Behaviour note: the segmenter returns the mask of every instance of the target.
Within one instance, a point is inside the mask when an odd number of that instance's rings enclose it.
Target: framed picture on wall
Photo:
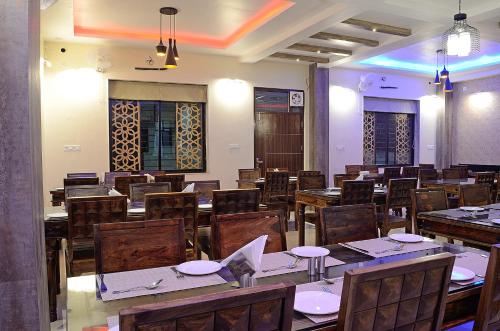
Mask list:
[[[302,91],[290,91],[289,94],[289,106],[292,107],[303,107],[304,105],[304,92]]]

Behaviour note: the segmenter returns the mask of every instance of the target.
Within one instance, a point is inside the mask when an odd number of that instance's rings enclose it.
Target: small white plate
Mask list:
[[[196,261],[191,261],[183,263],[177,266],[176,269],[183,274],[199,276],[200,275],[205,275],[212,274],[219,271],[223,267],[218,262],[203,260],[194,260]]]
[[[145,208],[132,208],[128,210],[128,213],[133,214],[140,214],[145,213]]]
[[[397,241],[401,242],[410,243],[415,243],[422,242],[424,239],[425,238],[419,235],[402,233],[393,233],[395,234],[390,234],[389,237],[390,238]]]
[[[68,217],[68,213],[66,212],[57,212],[55,213],[51,213],[47,214],[47,217],[50,218],[66,218]]]
[[[452,281],[465,281],[473,279],[475,277],[475,273],[472,271],[468,269],[462,267],[454,266],[452,271],[451,280]]]
[[[492,219],[491,222],[495,224],[500,225],[500,219]]]
[[[322,247],[310,246],[299,246],[301,247],[296,247],[291,250],[292,253],[298,256],[306,258],[317,257],[326,256],[330,254],[330,251],[327,249]]]
[[[321,315],[337,313],[339,311],[341,298],[334,294],[326,292],[320,291],[305,291],[303,292],[299,292],[295,294],[294,310],[303,313],[308,314]]]
[[[208,203],[209,204],[199,204],[198,207],[200,209],[210,209],[212,208],[212,204]]]
[[[484,208],[480,207],[470,206],[462,206],[464,207],[460,207],[460,210],[471,212],[478,211],[484,211]]]
[[[382,189],[376,188],[375,190],[374,188],[374,193],[385,193],[384,189]]]

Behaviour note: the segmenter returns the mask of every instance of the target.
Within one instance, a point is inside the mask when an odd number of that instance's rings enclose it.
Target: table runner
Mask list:
[[[465,252],[456,255],[454,266],[466,268],[472,271],[476,274],[475,278],[471,280],[460,282],[453,282],[460,285],[468,285],[476,282],[483,281],[485,276],[488,262],[489,259],[487,255],[470,252]]]
[[[296,294],[304,291],[322,291],[322,287],[327,288],[333,293],[341,297],[343,285],[343,277],[338,277],[340,278],[335,278],[335,284],[329,284],[324,281],[320,281],[312,283],[303,284],[296,286]],[[333,314],[323,315],[302,314],[315,323],[323,323],[333,321],[338,319],[338,313]]]
[[[106,292],[100,294],[103,301],[108,301],[134,297],[148,295],[164,293],[194,288],[216,285],[226,283],[224,279],[217,274],[201,276],[192,276],[186,275],[182,278],[177,278],[175,272],[169,267],[155,268],[131,271],[105,274],[104,278],[104,282],[107,288]],[[139,286],[149,285],[159,280],[163,279],[159,287],[153,290],[142,289],[125,293],[113,294],[114,290],[122,290]],[[96,277],[99,287],[100,289],[100,277]]]
[[[293,263],[297,259],[283,252],[274,253],[264,254],[262,258],[261,270],[271,269],[283,266],[284,268],[278,270],[266,272],[258,271],[260,272],[255,273],[254,278],[260,278],[295,272],[303,271],[308,269],[308,259],[302,259],[295,268],[291,269],[285,268],[289,263]],[[339,260],[328,256],[327,255],[325,263],[326,267],[335,266],[345,264],[345,262]]]
[[[379,238],[359,241],[344,243],[346,244],[339,244],[347,248],[353,249],[376,258],[395,255],[442,247],[441,246],[430,241],[426,240],[418,243],[401,243],[393,240],[387,237],[383,238]],[[403,246],[401,250],[394,249],[399,245]]]

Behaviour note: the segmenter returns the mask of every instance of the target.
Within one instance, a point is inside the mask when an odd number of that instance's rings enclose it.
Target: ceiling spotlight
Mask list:
[[[301,60],[298,58],[296,58],[296,61],[299,62]]]
[[[319,54],[322,52],[319,50],[317,50],[316,53]]]
[[[372,28],[373,33],[374,32],[377,32],[377,29],[376,28]]]

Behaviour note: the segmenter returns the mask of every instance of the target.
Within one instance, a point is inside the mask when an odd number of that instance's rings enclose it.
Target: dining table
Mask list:
[[[295,193],[295,216],[298,227],[299,245],[305,245],[305,213],[306,207],[323,208],[340,204],[341,198],[341,188],[337,188],[333,187],[333,188],[309,190],[297,190]],[[374,194],[374,202],[379,205],[385,203],[387,187],[375,187]]]
[[[418,213],[416,220],[417,230],[425,234],[437,235],[451,239],[458,240],[475,245],[478,245],[487,249],[492,245],[500,242],[500,203],[481,206],[478,211],[468,211],[467,207]]]
[[[476,274],[473,280],[467,283],[458,283],[450,282],[444,316],[444,326],[451,326],[467,319],[472,319],[475,314],[484,278],[489,252],[427,239],[424,244],[429,249],[392,254],[377,258],[341,244],[323,246],[328,249],[329,258],[337,262],[326,268],[325,274],[310,276],[307,270],[289,270],[285,272],[264,277],[254,277],[253,285],[275,284],[285,281],[290,281],[296,284],[296,293],[305,290],[320,290],[329,287],[342,297],[342,286],[344,273],[349,270],[448,252],[455,255],[455,267],[460,263],[462,267],[470,265]],[[164,291],[155,290],[153,294],[143,291],[136,296],[130,295],[113,298],[115,289],[134,281],[136,275],[148,275],[159,271],[151,269],[140,270],[104,275],[103,279],[107,288],[107,297],[103,296],[100,290],[100,277],[89,275],[68,278],[67,287],[67,304],[66,327],[67,331],[96,330],[106,330],[106,327],[118,323],[119,310],[130,307],[232,290],[236,289],[239,285],[227,268],[222,268],[217,274],[224,280],[214,281],[204,284],[197,283],[196,276],[187,276],[166,284]],[[337,316],[327,318],[307,315],[294,311],[292,326],[292,330],[336,330]],[[262,261],[268,256],[277,252],[263,255]],[[121,282],[111,281],[118,278],[122,280]],[[324,282],[326,277],[331,283]],[[171,267],[165,267],[167,273]]]
[[[450,194],[457,195],[459,194],[459,190],[461,185],[469,185],[475,183],[475,178],[465,178],[461,179],[448,179],[426,180],[420,181],[420,188],[444,188],[445,191]]]

